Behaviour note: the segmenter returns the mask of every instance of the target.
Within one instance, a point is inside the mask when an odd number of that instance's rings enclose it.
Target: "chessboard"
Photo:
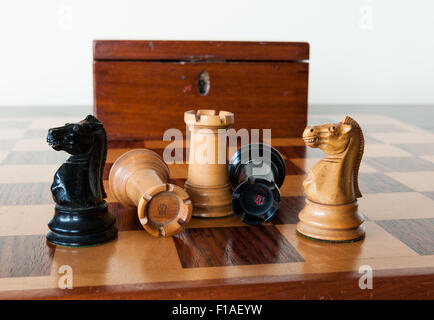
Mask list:
[[[149,148],[161,154],[168,141],[110,141],[104,176],[109,209],[117,218],[118,236],[116,240],[99,246],[80,248],[57,247],[46,242],[47,224],[55,211],[50,188],[55,171],[68,156],[65,152],[54,152],[45,141],[48,128],[83,119],[86,115],[71,111],[65,115],[37,114],[33,116],[22,114],[3,116],[0,122],[0,298],[7,299],[35,298],[78,299],[114,298],[179,299],[345,299],[434,298],[434,131],[389,115],[343,111],[335,113],[309,113],[309,124],[336,123],[348,114],[358,121],[364,132],[366,145],[359,176],[359,183],[363,197],[359,199],[360,210],[365,217],[366,238],[354,243],[328,243],[311,240],[296,234],[297,215],[304,205],[302,182],[309,168],[324,156],[321,150],[306,148],[300,138],[272,138],[272,145],[280,151],[286,162],[286,177],[281,190],[282,199],[280,211],[272,221],[261,226],[250,226],[242,223],[237,216],[215,219],[192,218],[181,233],[167,238],[150,236],[140,225],[135,209],[122,207],[110,193],[107,179],[111,165],[122,153],[135,148]],[[187,164],[169,164],[172,182],[183,187],[188,169]],[[359,284],[366,268],[372,271],[372,287],[362,289]],[[72,270],[71,288],[62,287],[66,270]]]

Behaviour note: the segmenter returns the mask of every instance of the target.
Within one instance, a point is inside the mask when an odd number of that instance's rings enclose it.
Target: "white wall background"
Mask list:
[[[399,1],[395,0],[300,0],[294,1],[262,0],[175,1],[105,0],[68,0],[64,1],[46,0],[1,0],[0,8],[0,106],[25,105],[92,105],[92,52],[91,43],[93,39],[208,40],[297,41],[308,41],[311,47],[309,102],[333,104],[356,103],[434,103],[434,0]]]

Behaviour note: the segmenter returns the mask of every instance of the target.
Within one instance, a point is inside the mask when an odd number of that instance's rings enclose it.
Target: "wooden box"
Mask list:
[[[197,109],[213,109],[230,111],[235,114],[235,128],[260,129],[272,129],[272,137],[293,137],[301,135],[307,120],[308,73],[309,44],[305,43],[279,42],[230,42],[208,41],[118,41],[96,40],[93,47],[94,105],[94,114],[104,123],[110,140],[136,140],[161,139],[166,129],[177,128],[185,132],[183,115],[186,110]]]

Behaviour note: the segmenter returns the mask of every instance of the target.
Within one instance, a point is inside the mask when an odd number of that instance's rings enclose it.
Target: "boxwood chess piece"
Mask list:
[[[280,188],[284,181],[286,169],[284,160],[278,151],[274,148],[266,144],[260,143],[258,144],[249,144],[242,147],[232,156],[229,162],[228,171],[231,183],[235,189],[232,196],[232,205],[234,213],[241,217],[242,221],[248,224],[255,225],[270,221],[278,211],[280,207]]]
[[[297,232],[310,238],[335,242],[357,241],[363,238],[366,232],[362,225],[364,218],[358,210],[357,198],[362,196],[358,184],[358,173],[364,150],[364,136],[358,123],[348,115],[343,121],[337,124],[326,124],[318,126],[307,126],[303,133],[303,140],[307,146],[322,149],[327,155],[311,169],[303,183],[306,199],[305,207],[300,211],[299,216],[300,221],[296,228]]]
[[[197,217],[212,218],[223,217],[233,214],[231,203],[232,189],[228,176],[226,150],[227,145],[226,140],[226,129],[234,123],[234,117],[233,113],[225,111],[207,110],[200,110],[196,111],[188,111],[184,113],[184,120],[191,132],[189,158],[188,176],[184,186],[185,189],[191,197],[194,206],[193,215]]]
[[[107,242],[117,237],[117,230],[115,226],[115,217],[109,213],[105,199],[106,195],[103,184],[102,176],[107,154],[107,139],[105,130],[101,122],[92,115],[88,115],[85,119],[77,123],[67,124],[61,127],[48,129],[47,143],[56,151],[64,150],[71,155],[60,167],[55,174],[51,190],[55,204],[55,215],[48,224],[50,230],[46,236],[48,241],[57,245],[74,247],[95,245]]]
[[[185,223],[189,222],[192,215],[193,206],[188,194],[180,187],[169,183],[169,168],[160,156],[156,153],[147,149],[135,149],[127,152],[120,156],[115,162],[110,170],[109,179],[110,189],[117,200],[126,207],[137,207],[137,211],[138,217],[142,225],[147,232],[154,236],[171,236],[178,233],[183,230]]]

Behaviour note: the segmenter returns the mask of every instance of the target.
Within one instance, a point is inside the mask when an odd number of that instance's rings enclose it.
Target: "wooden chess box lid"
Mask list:
[[[304,42],[268,42],[214,41],[153,41],[131,40],[95,40],[93,43],[93,52],[95,60],[141,60],[145,61],[160,60],[186,60],[195,61],[212,60],[216,59],[230,61],[296,61],[309,59],[309,44]]]
[[[104,124],[107,131],[109,140],[141,140],[162,138],[165,131],[170,128],[180,129],[185,135],[184,111],[195,109],[220,109],[234,112],[234,129],[272,129],[272,137],[291,137],[300,136],[306,124],[307,115],[308,72],[309,43],[297,42],[246,42],[224,41],[159,41],[125,40],[95,40],[93,44],[94,113]]]

